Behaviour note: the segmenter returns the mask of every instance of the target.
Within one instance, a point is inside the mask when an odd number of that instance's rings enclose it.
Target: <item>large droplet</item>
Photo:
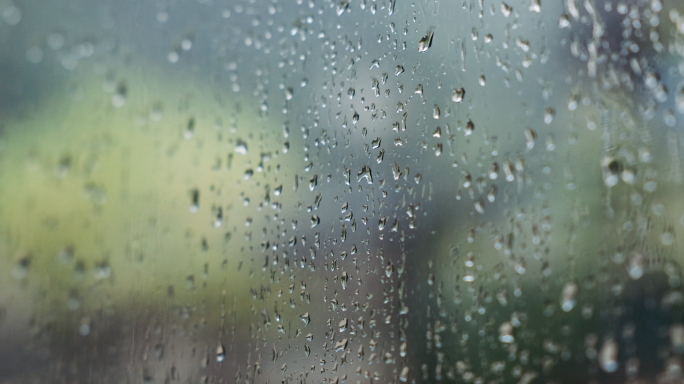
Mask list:
[[[499,330],[499,340],[504,343],[513,343],[515,339],[514,338],[512,334],[513,332],[513,325],[509,322],[505,322],[500,325]]]
[[[576,303],[575,297],[577,293],[578,289],[577,285],[573,282],[569,282],[564,285],[561,296],[561,307],[565,312],[569,312],[575,307]]]
[[[219,362],[219,363],[224,361],[225,359],[225,349],[223,345],[221,344],[219,344],[216,351],[216,361]]]
[[[465,93],[464,87],[463,89],[462,87],[454,90],[452,96],[452,101],[456,103],[461,103],[463,100]]]
[[[305,312],[307,313],[301,315],[300,318],[304,324],[305,326],[309,324],[311,320],[308,312]]]
[[[610,339],[603,344],[599,353],[599,364],[601,368],[606,372],[615,372],[618,368],[618,364],[617,360],[618,354],[618,345],[614,340]]]
[[[434,33],[431,29],[419,40],[418,47],[418,52],[423,53],[428,51],[428,50],[431,46]]]

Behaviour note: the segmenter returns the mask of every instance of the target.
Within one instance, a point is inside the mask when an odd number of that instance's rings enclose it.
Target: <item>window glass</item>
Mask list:
[[[437,383],[681,383],[684,348],[684,297],[681,285],[684,213],[684,2],[653,0],[437,0],[153,0],[0,0],[0,383]]]

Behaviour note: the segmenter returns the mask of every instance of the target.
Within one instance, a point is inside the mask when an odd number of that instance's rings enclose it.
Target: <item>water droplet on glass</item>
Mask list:
[[[499,340],[503,343],[513,343],[515,339],[514,338],[512,334],[513,332],[513,325],[509,322],[505,322],[500,325],[499,330]]]
[[[628,263],[627,267],[628,269],[628,273],[631,279],[636,280],[640,279],[643,275],[646,264],[646,259],[638,252],[633,252],[628,259]]]
[[[475,128],[475,126],[473,122],[469,119],[466,125],[464,132],[465,136],[470,136],[473,132]]]
[[[234,148],[234,151],[239,154],[246,155],[248,150],[247,147],[247,143],[243,141],[240,139],[238,139]]]
[[[541,11],[541,0],[531,0],[531,4],[529,10],[535,12],[540,13]]]
[[[401,371],[399,378],[402,382],[408,382],[409,368],[408,366],[404,366]]]
[[[341,320],[340,321],[338,327],[339,328],[339,332],[343,332],[347,330],[348,324],[348,320],[349,319],[345,318]]]
[[[304,324],[305,326],[309,324],[311,320],[308,312],[305,312],[307,313],[301,315],[300,318]]]
[[[349,7],[349,2],[347,1],[341,1],[338,5],[336,11],[337,16],[341,16],[345,11],[348,11]]]
[[[431,29],[419,40],[418,45],[418,52],[423,53],[428,51],[428,50],[431,46],[434,33]]]
[[[615,372],[618,367],[617,356],[618,358],[618,345],[614,340],[610,339],[605,341],[599,352],[599,364],[602,369],[607,372]]]
[[[576,296],[578,289],[577,285],[573,282],[569,282],[564,285],[562,290],[561,299],[561,307],[563,311],[568,312],[572,310],[576,304],[575,296]]]
[[[369,166],[365,165],[357,175],[358,177],[357,182],[361,182],[365,178],[368,184],[372,184],[373,181],[371,168]]]
[[[512,11],[512,7],[511,7],[507,4],[504,2],[502,2],[501,7],[501,13],[505,16],[503,17],[508,17],[511,15]]]
[[[460,103],[462,102],[465,95],[465,91],[464,88],[461,87],[454,90],[452,94],[452,101],[456,103]]]
[[[553,108],[549,107],[545,108],[544,121],[546,124],[550,124],[552,122],[555,115],[555,111]]]
[[[219,363],[223,362],[225,359],[225,349],[223,345],[221,344],[219,344],[216,350],[216,361]]]
[[[336,352],[344,351],[346,348],[348,343],[348,339],[343,339],[337,342],[336,341],[335,348],[334,346]]]

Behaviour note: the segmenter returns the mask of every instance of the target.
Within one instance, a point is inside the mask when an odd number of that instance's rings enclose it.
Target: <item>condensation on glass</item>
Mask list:
[[[509,0],[503,1],[284,0],[0,0],[0,383],[520,383],[678,383],[683,380],[684,304],[682,281],[684,206],[684,2],[653,0]]]

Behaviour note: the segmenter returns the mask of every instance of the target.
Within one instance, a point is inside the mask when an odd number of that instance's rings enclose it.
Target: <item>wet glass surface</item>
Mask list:
[[[683,380],[684,298],[681,284],[684,214],[682,165],[684,138],[684,2],[652,0],[475,1],[169,0],[0,0],[0,383],[520,383],[678,383]]]

